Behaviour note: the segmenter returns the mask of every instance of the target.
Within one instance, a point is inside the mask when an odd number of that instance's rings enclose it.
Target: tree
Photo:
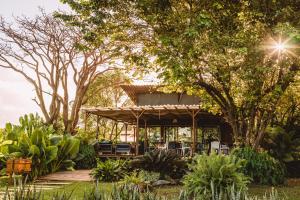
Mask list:
[[[112,45],[112,41],[107,38],[103,38],[104,41],[96,47],[92,47],[88,48],[83,42],[83,36],[81,32],[78,28],[66,25],[61,19],[57,19],[41,11],[41,14],[33,19],[22,17],[15,18],[15,25],[9,24],[2,18],[0,20],[0,30],[1,34],[0,41],[0,66],[12,70],[21,75],[34,87],[36,96],[34,100],[41,110],[47,123],[52,124],[56,124],[61,116],[63,120],[64,126],[66,132],[74,133],[79,119],[79,112],[82,104],[87,101],[86,93],[91,83],[98,77],[111,70],[118,68],[114,61],[118,56],[121,51],[113,51],[117,48]]]
[[[299,17],[299,0],[295,1],[284,0],[248,1],[229,0],[227,1],[169,0],[97,1],[93,0],[84,2],[73,0],[63,0],[77,12],[74,24],[82,26],[87,33],[94,33],[108,22],[115,25],[116,31],[123,30],[123,39],[129,42],[141,44],[128,60],[147,67],[147,60],[159,67],[157,70],[166,83],[195,93],[213,100],[227,121],[231,124],[236,144],[249,144],[258,147],[264,135],[266,127],[270,122],[280,99],[290,85],[299,71],[299,58],[288,50],[284,52],[281,43],[277,44],[277,50],[273,49],[272,42],[280,39],[294,45],[299,44]]]
[[[97,107],[95,106],[106,107],[114,107],[125,106],[130,105],[130,101],[128,97],[127,99],[124,90],[119,86],[123,84],[130,84],[130,79],[125,75],[123,71],[116,71],[111,72],[107,73],[103,76],[99,76],[90,86],[86,94],[88,101],[84,103],[84,106]],[[117,122],[103,118],[94,116],[88,117],[87,126],[88,133],[89,132],[95,133],[96,129],[96,137],[98,136],[99,138],[112,140],[112,139],[115,134],[115,128],[117,127],[118,134],[120,133],[123,127],[119,127]],[[95,135],[89,133],[90,136],[95,136]],[[99,125],[97,127],[96,121]]]

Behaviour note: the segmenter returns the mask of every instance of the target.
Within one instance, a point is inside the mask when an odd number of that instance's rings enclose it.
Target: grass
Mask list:
[[[58,192],[60,193],[64,192],[69,193],[73,192],[73,196],[72,194],[74,200],[78,199],[82,199],[84,192],[92,189],[93,187],[93,183],[85,182],[77,182],[72,184],[64,186],[58,189],[48,190],[43,192],[45,198],[47,199],[51,199],[50,197],[54,194]],[[284,197],[288,200],[299,200],[300,194],[300,185],[295,185],[297,186],[287,186],[275,187],[279,194]],[[180,186],[166,186],[164,187],[158,188],[155,190],[160,196],[164,196],[168,198],[169,199],[174,199],[171,197],[178,196],[182,187]],[[256,195],[260,197],[262,197],[266,192],[269,193],[272,189],[272,187],[268,186],[264,186],[252,185],[254,186],[250,186],[249,193],[251,195]],[[101,190],[107,191],[105,192],[110,192],[112,188],[113,184],[114,183],[101,183],[99,184],[100,190]]]

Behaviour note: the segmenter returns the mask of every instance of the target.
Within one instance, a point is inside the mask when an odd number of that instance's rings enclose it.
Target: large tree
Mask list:
[[[79,119],[79,112],[83,103],[87,101],[86,93],[90,84],[99,76],[118,67],[115,61],[121,51],[113,51],[117,48],[112,45],[112,40],[103,37],[103,41],[98,43],[97,47],[87,47],[83,41],[83,34],[77,27],[67,26],[61,19],[57,19],[51,15],[45,14],[42,10],[41,14],[32,19],[25,17],[21,17],[15,18],[14,24],[9,24],[1,17],[0,22],[0,66],[14,71],[22,76],[34,87],[36,96],[34,100],[41,110],[47,123],[55,125],[62,116],[64,127],[66,132],[74,133],[76,127]]]
[[[144,60],[150,60],[152,64],[159,66],[158,71],[166,83],[194,92],[202,97],[202,106],[209,107],[203,102],[212,102],[206,99],[211,99],[225,118],[232,126],[235,143],[247,143],[257,148],[264,135],[266,127],[270,122],[281,97],[294,81],[295,77],[299,71],[298,49],[293,47],[299,44],[300,7],[300,0],[268,0],[262,1],[258,0],[250,1],[228,0],[224,1],[196,0],[142,0],[100,1],[92,0],[88,1],[65,0],[62,2],[68,2],[77,13],[74,24],[84,25],[84,31],[96,34],[95,30],[99,29],[107,22],[116,24],[110,28],[116,31],[122,30],[123,35],[122,39],[132,43],[140,44],[128,60],[146,67]],[[290,45],[288,49],[284,49],[284,45]]]

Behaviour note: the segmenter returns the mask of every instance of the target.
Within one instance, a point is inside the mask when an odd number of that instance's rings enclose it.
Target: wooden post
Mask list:
[[[142,115],[144,112],[144,110],[143,110],[139,113],[137,112],[136,114],[132,109],[131,112],[135,117],[136,119],[136,125],[135,138],[136,148],[136,152],[135,152],[137,156],[139,153],[139,120]]]
[[[147,126],[147,122],[148,121],[144,120],[145,124],[145,128],[144,139],[144,152],[146,152],[148,147],[148,139]]]
[[[116,120],[115,125],[116,123],[115,127],[116,125],[115,134],[115,142],[117,143],[118,129],[117,130],[118,126],[118,122]]]
[[[136,140],[135,137],[136,139],[136,127],[133,127],[133,131],[134,133],[133,138],[135,143]]]
[[[125,141],[127,144],[127,140],[128,128],[128,124],[126,122],[125,127]]]
[[[136,124],[136,155],[139,155],[139,117],[136,117],[136,121],[137,119]]]
[[[86,133],[87,127],[87,122],[89,115],[89,113],[87,112],[85,112],[84,123],[84,129]]]
[[[97,120],[96,131],[96,138],[98,141],[99,137],[99,126],[100,118],[101,117],[97,116]]]
[[[193,109],[192,114],[192,154],[194,154],[196,149],[196,140],[195,125],[195,112]]]

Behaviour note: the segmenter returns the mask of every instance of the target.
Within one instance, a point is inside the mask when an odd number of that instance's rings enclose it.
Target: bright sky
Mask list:
[[[34,92],[32,87],[19,75],[11,71],[6,69],[0,68],[0,127],[3,127],[6,122],[10,122],[17,123],[20,116],[26,114],[26,113],[39,112],[38,108],[32,100],[34,97]],[[0,15],[7,19],[12,21],[14,16],[25,15],[30,17],[35,15],[39,13],[38,7],[44,8],[46,12],[50,12],[54,11],[58,9],[63,10],[67,10],[67,6],[63,5],[57,0],[1,0]]]

